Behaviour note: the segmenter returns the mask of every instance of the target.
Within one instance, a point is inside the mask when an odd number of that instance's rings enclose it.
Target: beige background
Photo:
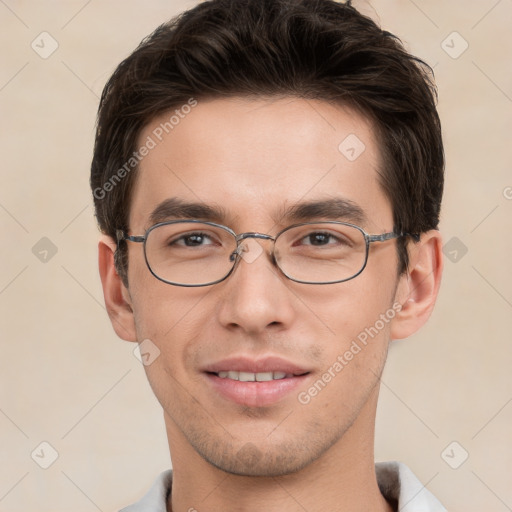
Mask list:
[[[133,355],[134,346],[117,340],[105,313],[96,265],[96,231],[88,182],[96,110],[102,87],[117,63],[160,23],[196,2],[176,0],[138,1],[28,1],[0,0],[0,99],[1,153],[0,223],[1,227],[0,310],[1,355],[0,362],[0,511],[13,512],[71,510],[77,512],[112,511],[137,499],[170,463],[161,412],[147,385],[141,364]],[[512,184],[511,159],[512,107],[512,0],[374,0],[354,3],[402,38],[408,48],[435,67],[446,144],[447,178],[442,224],[448,254],[455,262],[447,260],[441,296],[430,324],[410,340],[394,343],[384,377],[377,424],[376,453],[378,460],[398,459],[407,463],[427,487],[452,511],[512,511],[511,469],[512,465],[512,348],[510,330],[512,326]],[[39,52],[51,50],[51,39],[38,35],[45,30],[58,42],[58,49],[45,60],[30,47],[33,40]],[[50,462],[51,450],[40,443],[46,441],[59,453],[55,462],[46,470],[37,465]],[[58,251],[53,256],[48,241],[38,242],[46,236]],[[457,469],[450,468],[461,463],[466,450],[470,457]]]

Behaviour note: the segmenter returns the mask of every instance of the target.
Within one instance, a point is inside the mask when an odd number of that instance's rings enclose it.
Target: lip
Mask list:
[[[255,360],[245,357],[235,357],[223,360],[207,365],[203,370],[206,378],[213,391],[229,401],[248,407],[260,407],[269,406],[282,400],[304,382],[306,378],[310,375],[310,371],[298,365],[279,357],[270,356]],[[276,380],[259,382],[255,381],[248,382],[238,381],[228,378],[220,378],[216,373],[229,370],[234,371],[255,373],[266,372],[282,372],[288,375],[284,378]]]

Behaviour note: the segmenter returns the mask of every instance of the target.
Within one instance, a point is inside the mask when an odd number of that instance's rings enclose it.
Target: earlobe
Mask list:
[[[421,240],[410,248],[409,268],[401,277],[398,285],[395,300],[403,305],[401,311],[396,315],[391,324],[391,339],[403,339],[413,334],[427,321],[434,307],[440,286],[443,264],[441,234],[436,230],[431,230],[421,235]]]
[[[133,311],[131,305],[129,292],[123,283],[116,270],[114,262],[114,255],[116,248],[115,242],[109,236],[103,236],[99,242],[98,247],[98,255],[99,269],[106,308],[116,334],[122,339],[128,341],[137,341]]]

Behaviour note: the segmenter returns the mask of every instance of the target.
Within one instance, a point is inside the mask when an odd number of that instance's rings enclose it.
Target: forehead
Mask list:
[[[188,107],[178,108],[155,119],[144,128],[139,138],[139,146],[151,147],[140,162],[131,205],[130,226],[133,231],[149,227],[155,208],[168,199],[213,206],[222,216],[218,220],[236,229],[251,222],[251,229],[273,226],[281,221],[283,213],[304,202],[343,200],[360,207],[371,228],[390,227],[391,208],[378,182],[378,173],[381,167],[380,151],[370,122],[350,108],[321,101],[285,97],[264,99],[232,98],[190,102]]]

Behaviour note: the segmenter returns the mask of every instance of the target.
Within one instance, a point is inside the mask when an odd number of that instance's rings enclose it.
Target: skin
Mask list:
[[[270,242],[260,242],[263,251],[253,262],[241,261],[229,279],[212,286],[196,288],[173,287],[154,278],[146,267],[141,244],[129,243],[128,289],[121,283],[113,264],[114,241],[105,236],[99,244],[99,260],[106,305],[116,333],[127,341],[151,340],[160,349],[160,356],[145,368],[150,384],[163,408],[174,472],[168,511],[240,511],[392,511],[377,487],[374,467],[373,438],[379,383],[390,340],[410,336],[428,319],[437,296],[442,270],[441,239],[437,230],[422,234],[421,243],[411,245],[409,272],[398,277],[396,241],[372,244],[367,266],[361,275],[347,282],[322,286],[293,283],[277,271],[269,258]],[[226,217],[218,220],[238,233],[253,231],[274,235],[288,224],[279,216],[282,209],[300,201],[345,198],[361,206],[367,218],[361,227],[373,235],[393,230],[392,209],[379,184],[376,173],[381,166],[381,156],[371,123],[349,108],[324,102],[289,98],[234,98],[202,101],[141,162],[131,206],[129,234],[142,235],[151,224],[148,217],[157,204],[170,197],[222,206]],[[236,354],[253,358],[276,354],[310,371],[300,388],[275,404],[264,407],[237,405],[215,392],[202,371],[205,365]],[[306,390],[349,348],[352,340],[398,302],[404,307],[307,405],[297,400],[298,392]],[[355,134],[367,147],[352,163],[337,148],[349,134]],[[168,116],[161,116],[141,132],[141,142]]]

